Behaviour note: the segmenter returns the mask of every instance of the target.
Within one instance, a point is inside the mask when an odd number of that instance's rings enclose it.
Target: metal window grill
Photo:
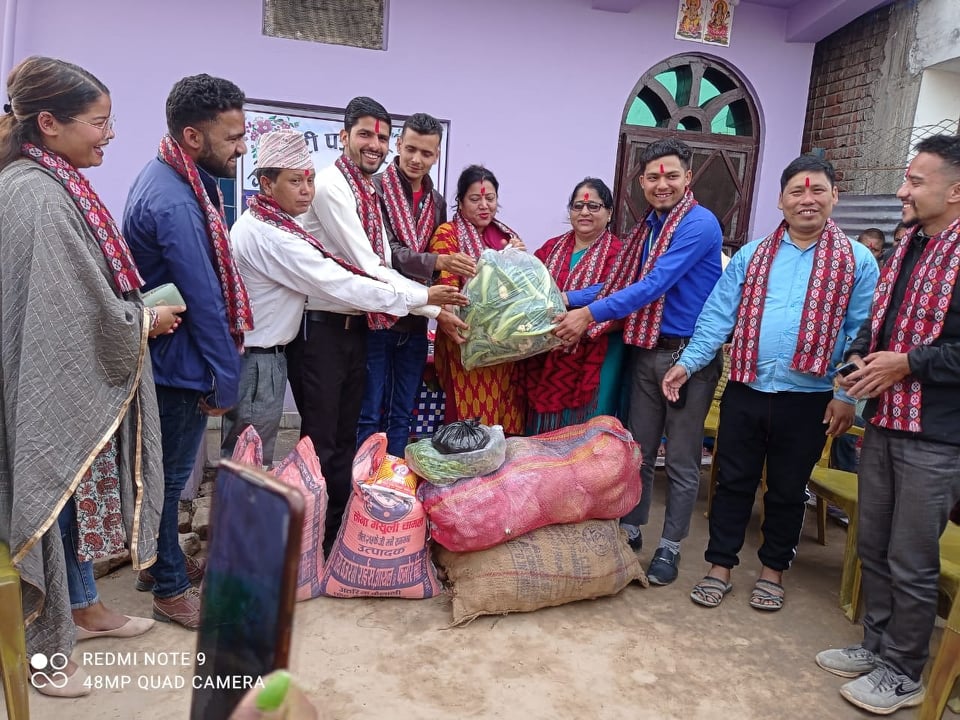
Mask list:
[[[386,50],[386,12],[387,0],[263,0],[263,34],[269,36],[379,50]]]
[[[938,134],[957,134],[959,122],[955,119],[945,119],[937,123],[928,125],[892,128],[884,130],[858,133],[854,156],[845,161],[836,162],[838,169],[842,171],[841,190],[857,194],[894,194],[902,183],[906,168],[914,154],[913,146],[921,140]]]

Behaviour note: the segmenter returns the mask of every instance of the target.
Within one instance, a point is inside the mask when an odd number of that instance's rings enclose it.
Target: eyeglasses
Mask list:
[[[604,208],[603,204],[599,202],[587,202],[579,201],[573,203],[570,207],[571,212],[580,213],[585,207],[591,214],[598,212]]]
[[[116,127],[116,116],[111,115],[101,123],[92,123],[76,117],[70,116],[70,119],[87,125],[95,128],[99,130],[103,136],[105,136]]]

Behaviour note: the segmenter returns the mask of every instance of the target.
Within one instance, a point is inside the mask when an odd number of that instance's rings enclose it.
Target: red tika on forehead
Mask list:
[[[663,163],[660,163],[659,167],[660,173],[661,175],[665,174],[665,168]]]
[[[304,169],[303,174],[304,172],[304,177],[309,177],[310,173],[310,170],[308,169]]]
[[[583,199],[584,201],[588,201],[589,199],[589,192],[584,192]]]
[[[380,122],[378,118],[375,122],[375,133],[379,134],[380,132]]]
[[[486,192],[485,187],[484,185],[481,185],[480,192],[481,196],[485,195]]]
[[[810,187],[810,179],[808,175],[806,178],[805,176],[805,187],[808,188]]]

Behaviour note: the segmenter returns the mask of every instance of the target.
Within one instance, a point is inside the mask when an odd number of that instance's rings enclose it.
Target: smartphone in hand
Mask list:
[[[175,306],[185,306],[186,304],[181,293],[173,283],[166,283],[142,294],[141,298],[143,303],[147,307],[156,307],[160,305]]]
[[[836,371],[840,376],[846,377],[853,373],[859,368],[856,363],[851,361],[852,362],[847,362],[839,366]]]
[[[212,505],[208,562],[202,588],[201,620],[198,636],[190,720],[227,720],[246,692],[274,670],[288,667],[304,508],[303,495],[256,468],[222,459],[219,464]]]

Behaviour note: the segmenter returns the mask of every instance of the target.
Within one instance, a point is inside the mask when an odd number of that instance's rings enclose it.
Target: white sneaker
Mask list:
[[[856,706],[876,714],[885,715],[890,714],[903,707],[911,707],[919,705],[923,702],[925,690],[921,684],[898,672],[881,661],[873,671],[866,675],[843,685],[840,690],[842,696]]]
[[[860,644],[846,648],[825,650],[817,654],[816,662],[819,667],[841,677],[854,678],[869,673],[877,667],[877,659],[874,653],[864,648]]]

